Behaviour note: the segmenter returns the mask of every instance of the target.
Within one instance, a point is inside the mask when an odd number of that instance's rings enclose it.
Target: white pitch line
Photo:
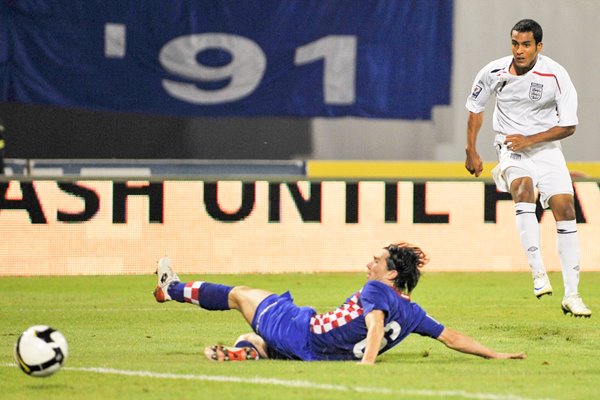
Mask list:
[[[269,385],[318,390],[325,390],[341,392],[352,392],[401,396],[424,396],[446,398],[450,397],[481,400],[552,400],[550,399],[536,399],[523,397],[510,394],[472,393],[461,390],[428,390],[406,389],[393,389],[370,387],[351,386],[332,384],[325,384],[301,380],[285,380],[274,378],[245,378],[230,376],[159,373],[147,371],[123,370],[99,367],[63,367],[62,370],[139,377],[145,377],[161,379],[173,379],[252,384]],[[5,367],[17,367],[13,364],[0,364]]]

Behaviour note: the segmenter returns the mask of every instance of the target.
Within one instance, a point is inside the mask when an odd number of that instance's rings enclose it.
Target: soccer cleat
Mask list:
[[[580,296],[577,294],[563,298],[562,305],[561,303],[562,310],[565,315],[569,313],[575,317],[581,317],[590,318],[592,313],[592,312],[583,302]]]
[[[227,361],[236,361],[257,360],[260,358],[257,350],[251,347],[227,347],[220,345],[216,345],[214,346],[210,346],[205,348],[204,353],[206,357],[210,360],[222,362]]]
[[[179,282],[180,280],[177,274],[172,270],[171,266],[172,260],[166,256],[161,258],[158,262],[158,267],[156,273],[158,276],[158,284],[153,293],[156,301],[160,303],[172,300],[168,293],[169,285],[173,282]]]
[[[553,290],[548,277],[546,273],[540,273],[533,276],[534,295],[539,299],[545,295],[553,295]]]

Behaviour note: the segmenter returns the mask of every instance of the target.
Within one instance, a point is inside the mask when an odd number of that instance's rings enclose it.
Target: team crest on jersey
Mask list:
[[[530,88],[529,92],[529,96],[531,100],[536,101],[540,100],[542,98],[543,88],[543,84],[532,82]]]

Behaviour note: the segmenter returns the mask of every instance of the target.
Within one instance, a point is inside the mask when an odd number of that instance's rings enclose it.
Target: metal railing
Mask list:
[[[237,178],[250,177],[254,178],[281,177],[305,177],[307,172],[306,161],[302,160],[192,160],[170,159],[5,159],[5,177],[45,179],[54,179],[63,177],[72,178],[89,178],[93,179],[104,178],[172,178],[214,177]]]

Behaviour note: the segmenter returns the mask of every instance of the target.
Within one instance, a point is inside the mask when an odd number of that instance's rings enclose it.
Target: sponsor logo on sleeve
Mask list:
[[[483,88],[479,85],[476,85],[473,90],[471,97],[476,98],[478,97],[481,92]]]

